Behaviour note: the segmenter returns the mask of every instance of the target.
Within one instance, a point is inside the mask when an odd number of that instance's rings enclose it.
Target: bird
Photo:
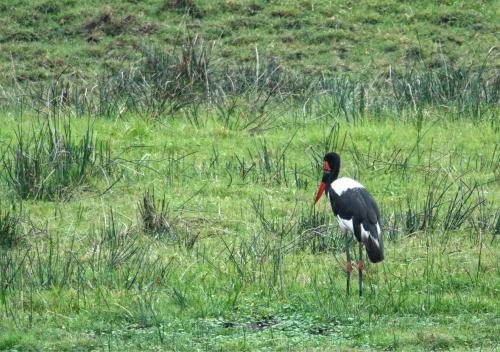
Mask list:
[[[330,201],[333,212],[345,237],[345,248],[347,260],[346,268],[347,278],[346,290],[348,295],[350,290],[350,275],[352,271],[352,265],[349,250],[350,237],[349,232],[354,235],[358,242],[359,254],[357,265],[359,274],[359,296],[362,296],[362,274],[364,267],[362,248],[364,243],[369,260],[373,263],[377,263],[384,260],[384,250],[383,241],[380,223],[380,212],[377,204],[375,200],[362,184],[355,180],[347,177],[338,178],[340,169],[341,161],[339,154],[333,152],[329,152],[324,156],[323,163],[323,176],[318,191],[314,200],[315,205],[324,193]]]

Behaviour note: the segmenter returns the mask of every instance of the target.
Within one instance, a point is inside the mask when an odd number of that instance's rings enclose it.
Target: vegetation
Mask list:
[[[493,2],[473,3],[338,2],[186,1],[111,2],[106,4],[73,1],[0,4],[0,63],[11,75],[0,80],[0,349],[7,350],[393,350],[490,350],[500,344],[499,263],[500,208],[499,79],[494,33],[498,29]],[[384,263],[366,265],[365,296],[345,295],[343,239],[327,201],[311,204],[322,174],[322,157],[326,151],[337,151],[342,157],[341,175],[358,179],[373,193],[381,208],[386,254]],[[331,63],[331,49],[340,54]]]
[[[117,171],[107,177],[96,175],[88,190],[62,202],[23,202],[22,230],[29,237],[15,248],[2,251],[2,347],[7,348],[121,348],[222,349],[246,349],[270,347],[278,349],[331,348],[342,346],[398,349],[411,344],[423,350],[435,348],[489,348],[498,343],[498,300],[498,177],[498,125],[465,121],[449,122],[432,113],[419,130],[417,124],[386,118],[379,121],[367,117],[354,123],[311,117],[299,123],[292,114],[281,117],[288,124],[254,136],[246,131],[229,130],[213,116],[208,116],[203,128],[196,128],[180,118],[165,124],[134,117],[118,120],[96,119],[93,127],[102,136],[109,136],[110,149],[114,151]],[[383,264],[368,266],[366,296],[346,298],[343,268],[342,239],[326,202],[313,211],[312,200],[320,175],[319,158],[326,149],[338,150],[344,158],[342,174],[354,176],[365,184],[379,200],[384,216],[387,258]],[[15,140],[18,121],[4,114],[3,121],[10,128],[2,129],[2,141]],[[14,187],[4,181],[3,201],[21,202]],[[73,120],[74,133],[86,133],[89,124],[84,120]],[[147,190],[154,187],[160,201],[155,199]]]
[[[154,43],[169,50],[183,42],[186,36],[200,35],[206,42],[216,41],[214,48],[216,59],[226,61],[233,65],[256,60],[256,56],[278,58],[280,65],[307,73],[336,72],[353,72],[373,76],[387,71],[389,67],[411,67],[422,59],[430,65],[441,62],[443,57],[450,62],[465,66],[482,63],[491,47],[498,47],[498,11],[494,1],[447,1],[437,2],[428,0],[416,2],[396,1],[341,1],[319,0],[288,1],[242,0],[195,0],[107,1],[104,5],[101,1],[51,0],[20,1],[4,0],[0,6],[0,71],[9,73],[0,80],[0,84],[10,79],[36,81],[66,76],[77,78],[94,78],[104,69],[122,69],[140,58],[140,47]]]
[[[40,128],[32,127],[32,131],[25,132],[21,127],[16,135],[16,141],[7,150],[8,155],[4,160],[5,178],[10,187],[17,192],[18,196],[25,199],[51,199],[68,197],[73,192],[76,186],[80,186],[87,182],[93,173],[102,172],[109,174],[112,168],[109,147],[101,143],[99,147],[94,139],[93,133],[88,125],[86,133],[80,142],[76,143],[73,138],[70,123],[66,123],[62,129],[59,125],[59,119],[53,119],[54,124],[47,122]]]

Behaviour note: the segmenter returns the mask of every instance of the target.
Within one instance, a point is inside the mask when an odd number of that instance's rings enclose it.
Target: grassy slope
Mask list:
[[[0,72],[10,72],[19,79],[38,80],[57,76],[63,72],[69,75],[91,77],[103,67],[121,67],[139,57],[138,50],[144,44],[174,45],[179,33],[201,34],[205,40],[217,40],[215,55],[231,65],[255,58],[257,48],[261,57],[276,56],[283,65],[306,71],[353,71],[373,76],[387,69],[389,65],[410,65],[421,57],[428,62],[442,59],[435,54],[443,55],[452,61],[468,65],[482,63],[491,47],[498,46],[498,10],[494,1],[472,2],[447,2],[421,1],[417,3],[390,1],[386,2],[362,1],[357,2],[329,1],[194,1],[194,9],[189,16],[183,7],[172,5],[177,1],[108,1],[105,6],[100,1],[52,0],[20,1],[6,0],[0,6]]]
[[[96,181],[90,192],[84,192],[68,202],[24,202],[24,212],[40,227],[46,224],[52,237],[58,239],[63,250],[74,240],[78,260],[84,262],[92,251],[91,242],[112,206],[120,228],[138,226],[137,205],[145,188],[154,186],[158,195],[164,193],[173,208],[184,205],[179,218],[200,237],[191,251],[140,235],[139,242],[150,245],[148,259],[160,257],[160,264],[169,266],[169,273],[164,280],[127,290],[118,274],[96,287],[90,276],[67,286],[47,288],[37,285],[12,291],[2,298],[0,348],[102,349],[107,348],[152,350],[160,346],[176,350],[207,349],[252,350],[258,348],[301,350],[305,347],[336,350],[339,345],[356,349],[375,348],[455,349],[490,348],[499,343],[498,289],[499,285],[498,244],[489,231],[481,235],[469,226],[460,231],[444,232],[440,230],[418,233],[412,237],[397,236],[394,241],[386,240],[387,260],[379,266],[369,266],[366,279],[367,295],[359,300],[354,293],[346,302],[341,250],[331,253],[311,254],[309,250],[295,250],[283,255],[280,269],[283,285],[276,277],[276,261],[265,255],[258,261],[258,253],[279,243],[276,233],[266,232],[256,219],[250,200],[263,196],[267,215],[286,223],[297,201],[298,210],[309,209],[319,176],[318,166],[311,160],[311,152],[322,148],[329,122],[317,120],[280,127],[259,136],[228,130],[209,118],[203,128],[196,129],[181,120],[158,123],[131,118],[117,121],[95,120],[97,135],[111,141],[114,155],[123,158],[119,168],[126,176],[102,197],[98,194],[109,185],[105,180]],[[500,195],[498,184],[493,183],[498,158],[493,152],[498,146],[496,127],[486,124],[473,125],[469,122],[426,122],[421,131],[427,131],[416,149],[417,129],[414,124],[387,119],[379,121],[367,120],[352,124],[341,123],[339,136],[345,136],[345,143],[337,148],[344,158],[342,174],[357,176],[379,200],[386,222],[406,199],[423,201],[426,190],[437,177],[454,180],[458,177],[470,184],[474,180],[485,184],[483,188],[491,206]],[[288,184],[279,183],[280,178],[257,169],[244,180],[231,164],[236,154],[259,164],[262,160],[262,144],[265,140],[271,158],[275,158],[294,134],[286,153]],[[402,158],[409,156],[408,173],[384,163],[400,148]],[[2,116],[6,128],[0,130],[0,141],[5,145],[12,137],[17,123],[12,117]],[[39,245],[42,252],[48,252],[48,234],[41,233],[29,238],[31,246]],[[292,176],[295,166],[307,186],[298,186]],[[74,131],[84,131],[85,120],[73,120]],[[0,199],[6,204],[13,194],[6,190]],[[483,159],[492,161],[482,166],[474,162]],[[186,155],[178,164],[170,161]],[[330,212],[324,200],[320,207]],[[23,245],[18,250],[21,255],[27,247]],[[291,116],[284,116],[283,121],[291,122]]]

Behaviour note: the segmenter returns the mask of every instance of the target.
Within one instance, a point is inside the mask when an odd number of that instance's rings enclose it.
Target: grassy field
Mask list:
[[[93,78],[104,69],[120,69],[139,60],[141,47],[153,44],[169,49],[181,45],[185,37],[198,35],[208,42],[215,41],[213,52],[216,59],[233,66],[252,61],[256,58],[277,57],[284,67],[309,72],[352,72],[369,76],[375,76],[387,71],[389,67],[411,67],[422,59],[429,65],[439,64],[444,57],[447,61],[468,66],[482,64],[491,48],[498,49],[499,15],[495,1],[421,1],[417,2],[395,1],[341,1],[319,0],[300,1],[228,0],[207,1],[199,0],[107,1],[104,5],[101,1],[51,0],[19,1],[7,0],[0,5],[0,71],[9,73],[0,80],[0,84],[12,78],[22,81],[36,81],[54,78],[61,75],[73,78]],[[498,68],[498,61],[491,64]]]
[[[498,125],[462,121],[450,123],[435,116],[421,126],[392,119],[364,119],[354,124],[314,118],[293,122],[286,114],[281,125],[256,137],[244,131],[229,130],[208,115],[202,128],[195,128],[186,121],[155,122],[133,117],[117,120],[99,119],[91,122],[96,138],[110,144],[112,167],[96,166],[93,174],[55,200],[34,199],[19,200],[3,169],[2,214],[13,203],[17,205],[10,215],[16,222],[12,247],[4,244],[1,258],[2,298],[0,347],[10,349],[135,349],[210,350],[275,349],[286,350],[354,348],[395,349],[491,349],[499,343],[498,197]],[[320,175],[319,156],[327,149],[337,150],[344,158],[342,174],[358,178],[372,191],[382,207],[386,244],[386,262],[369,266],[365,277],[367,290],[363,298],[345,296],[343,241],[325,201],[313,212],[312,201]],[[1,136],[6,161],[14,150],[19,119],[4,115]],[[46,119],[24,118],[21,125],[24,131],[39,130]],[[70,120],[77,142],[90,123],[84,119]]]
[[[500,141],[497,7],[491,2],[366,2],[168,1],[88,2],[50,1],[0,3],[0,72],[7,72],[0,81],[0,350],[109,351],[185,351],[492,350],[500,344],[500,266],[498,262],[500,225]],[[385,262],[366,265],[364,297],[357,296],[357,271],[353,273],[354,290],[346,297],[344,240],[325,198],[313,207],[313,199],[322,175],[322,156],[332,150],[342,156],[341,176],[356,178],[370,190],[381,208],[385,250]]]

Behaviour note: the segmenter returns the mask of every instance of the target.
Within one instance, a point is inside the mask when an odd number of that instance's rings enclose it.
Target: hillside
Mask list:
[[[204,1],[197,0],[109,1],[44,0],[26,1],[4,0],[0,5],[0,72],[4,73],[0,83],[15,77],[19,80],[38,81],[65,75],[89,78],[94,77],[105,69],[120,69],[136,61],[140,56],[140,48],[153,45],[169,49],[183,42],[186,36],[199,36],[205,41],[214,43],[213,58],[227,65],[236,65],[259,58],[275,57],[283,67],[302,72],[350,72],[372,76],[387,70],[389,66],[406,67],[422,60],[432,66],[434,62],[446,61],[468,66],[481,64],[498,65],[498,61],[486,59],[491,48],[498,47],[499,16],[495,1],[470,2],[400,1],[278,1],[248,0]]]

